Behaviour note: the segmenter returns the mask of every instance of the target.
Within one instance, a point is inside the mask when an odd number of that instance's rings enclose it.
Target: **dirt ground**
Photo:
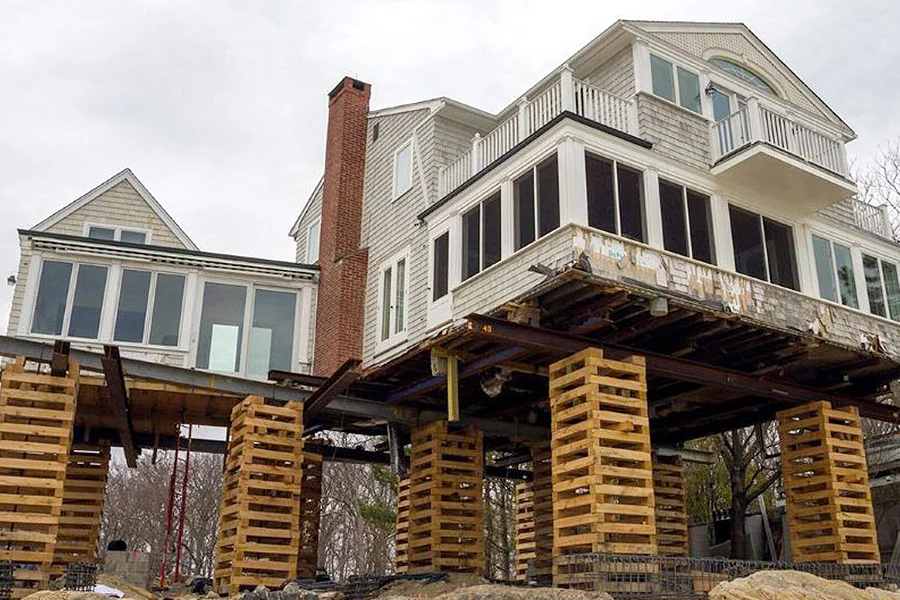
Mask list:
[[[807,573],[792,571],[761,571],[750,576],[719,584],[709,594],[709,600],[900,600],[900,593],[873,588],[858,589],[845,582],[826,580]]]
[[[483,579],[469,575],[450,575],[447,580],[424,584],[416,581],[400,581],[383,588],[379,595],[379,600],[402,600],[427,598],[433,600],[613,600],[610,596],[603,592],[585,592],[574,590],[526,587],[491,584],[487,584]]]

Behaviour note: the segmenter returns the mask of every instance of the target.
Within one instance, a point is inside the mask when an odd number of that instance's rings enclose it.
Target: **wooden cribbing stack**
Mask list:
[[[795,562],[860,563],[879,563],[880,559],[863,437],[858,410],[855,406],[834,410],[828,402],[816,402],[779,412],[778,418],[789,533]]]
[[[395,541],[395,571],[399,574],[407,574],[409,566],[408,562],[409,558],[408,550],[409,546],[409,529],[410,499],[409,495],[410,485],[410,479],[407,477],[399,480],[398,486],[397,507],[396,532]]]
[[[554,544],[554,585],[592,588],[598,583],[581,574],[570,578],[569,557],[590,553],[657,554],[653,479],[650,444],[645,361],[639,357],[630,357],[622,361],[606,360],[601,350],[590,348],[550,365],[550,400],[552,435],[552,477]]]
[[[19,598],[46,587],[52,567],[64,496],[66,470],[70,449],[78,388],[79,368],[70,362],[67,376],[57,376],[25,370],[25,360],[20,358],[13,364],[7,366],[0,377],[0,506],[0,561],[10,561],[16,564],[12,597]]]
[[[534,484],[530,481],[517,483],[515,490],[515,519],[516,535],[515,539],[516,575],[516,581],[526,581],[528,577],[529,566],[533,567],[536,556],[535,547]]]
[[[283,404],[256,396],[249,396],[232,410],[231,433],[224,477],[215,573],[215,590],[235,596],[241,591],[261,584],[271,588],[296,575],[300,541],[301,488],[303,452],[302,404],[295,402]]]
[[[319,527],[320,523],[323,468],[323,460],[320,454],[303,453],[302,482],[300,494],[300,544],[298,557],[297,576],[305,578],[315,578],[318,562]]]
[[[96,446],[85,446],[74,444],[69,455],[66,470],[63,501],[54,558],[53,575],[59,575],[65,572],[67,565],[74,563],[89,563],[96,562],[98,557],[102,511],[110,457],[110,445]]]
[[[669,556],[688,557],[688,537],[685,481],[684,477],[685,469],[683,460],[678,456],[663,456],[653,453],[653,471],[658,554]]]
[[[411,436],[409,533],[408,556],[408,573],[445,572],[458,572],[482,574],[484,565],[483,482],[483,440],[481,431],[473,427],[461,428],[451,426],[445,421],[438,421],[430,425],[414,429]]]

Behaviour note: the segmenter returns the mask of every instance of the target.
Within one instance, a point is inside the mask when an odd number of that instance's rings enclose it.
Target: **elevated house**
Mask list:
[[[9,329],[0,352],[52,363],[58,380],[63,360],[43,342],[69,340],[83,366],[104,371],[105,380],[82,379],[75,414],[59,435],[123,445],[132,464],[141,447],[166,448],[181,442],[175,429],[181,422],[231,427],[229,444],[203,439],[197,447],[227,453],[215,588],[233,593],[261,584],[276,585],[314,562],[316,544],[299,522],[310,523],[310,456],[389,463],[401,474],[397,529],[398,572],[483,570],[482,481],[485,475],[521,477],[517,507],[518,574],[566,585],[585,585],[585,554],[687,555],[682,442],[713,433],[778,419],[791,549],[797,562],[878,563],[879,558],[860,417],[897,422],[897,409],[884,401],[900,371],[900,251],[882,209],[857,202],[844,148],[856,135],[830,107],[743,24],[618,21],[495,114],[444,97],[371,111],[369,84],[346,77],[330,92],[324,173],[290,231],[297,248],[294,263],[201,253],[127,169],[32,229],[20,231],[22,258]],[[387,452],[319,446],[309,436],[325,429],[388,437]],[[95,355],[102,346],[117,346],[124,357],[118,364]],[[3,384],[30,381],[20,360]],[[4,427],[0,420],[0,470],[4,465]]]

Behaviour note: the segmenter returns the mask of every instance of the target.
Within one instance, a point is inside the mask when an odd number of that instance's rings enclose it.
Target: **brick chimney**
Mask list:
[[[362,359],[365,290],[367,275],[368,251],[360,248],[367,131],[367,118],[370,95],[370,85],[345,76],[330,93],[326,145],[319,255],[320,275],[318,290],[313,373],[327,377],[346,360],[351,358]]]

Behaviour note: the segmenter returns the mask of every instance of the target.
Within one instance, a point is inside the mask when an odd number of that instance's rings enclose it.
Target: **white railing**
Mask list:
[[[893,235],[887,205],[876,206],[854,198],[851,200],[855,222],[858,227],[875,234],[889,239],[893,239]]]
[[[635,129],[632,122],[633,110],[633,103],[620,98],[579,80],[574,80],[575,104],[575,112],[586,118],[625,132],[631,132]]]
[[[841,141],[825,134],[760,104],[757,99],[751,98],[744,107],[711,125],[710,138],[714,163],[726,155],[754,142],[760,141],[785,151],[802,160],[843,176],[848,176],[848,170],[844,145]]]
[[[460,186],[562,113],[568,111],[610,127],[633,135],[637,134],[637,122],[634,101],[624,100],[572,77],[572,71],[566,66],[559,71],[559,77],[537,96],[532,99],[521,98],[518,113],[509,118],[483,137],[476,134],[472,141],[472,148],[438,171],[438,198],[442,198]]]

